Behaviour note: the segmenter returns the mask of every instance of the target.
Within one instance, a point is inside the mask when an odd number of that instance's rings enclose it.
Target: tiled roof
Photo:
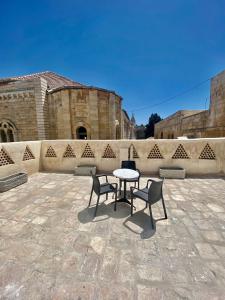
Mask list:
[[[122,101],[122,97],[115,93],[115,91],[110,90],[102,88],[100,88],[92,86],[85,85],[74,81],[70,79],[50,71],[44,71],[46,72],[42,72],[21,76],[19,76],[7,78],[0,78],[0,86],[3,85],[7,84],[14,81],[21,80],[27,80],[37,78],[44,78],[47,82],[48,88],[47,86],[47,91],[51,93],[64,88],[82,88],[95,89],[103,91],[111,92],[120,97]]]
[[[73,87],[84,87],[84,85],[69,79],[65,77],[49,71],[45,71],[45,72],[36,73],[28,75],[23,76],[13,77],[9,78],[9,80],[27,80],[37,78],[44,78],[47,82],[48,86],[48,90],[50,90],[66,86]]]

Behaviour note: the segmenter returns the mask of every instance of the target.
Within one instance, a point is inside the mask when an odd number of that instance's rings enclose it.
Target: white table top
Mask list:
[[[122,169],[117,169],[113,171],[113,175],[116,177],[120,178],[121,179],[134,179],[138,177],[139,175],[139,173],[137,171],[129,169],[124,168]]]

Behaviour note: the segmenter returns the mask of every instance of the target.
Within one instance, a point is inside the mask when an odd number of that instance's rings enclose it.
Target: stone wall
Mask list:
[[[5,176],[10,175],[22,170],[30,174],[40,171],[40,165],[41,141],[29,141],[27,142],[1,143],[0,144],[0,178]]]
[[[187,120],[198,113],[202,113],[202,111],[185,110],[181,110],[170,116],[161,121],[155,125],[155,138],[159,138],[157,139],[164,138],[175,138],[183,135],[183,132],[184,128],[189,123],[185,123],[184,127],[183,126],[183,119]],[[196,121],[192,117],[192,123]]]
[[[38,79],[36,80],[29,80],[21,82],[17,81],[6,84],[0,86],[0,120],[10,120],[15,126],[16,130],[16,134],[17,140],[21,141],[32,140],[39,140],[39,131],[37,121],[37,109],[35,97],[36,92],[35,87],[40,84],[40,80]],[[40,137],[43,138],[43,135]]]
[[[82,126],[87,129],[87,139],[113,139],[122,137],[120,128],[116,131],[115,119],[116,121],[117,119],[121,127],[121,98],[112,93],[95,89],[65,89],[48,94],[48,104],[49,126],[48,135],[50,139],[77,139],[76,129]]]
[[[159,167],[172,166],[184,167],[188,175],[225,174],[225,138],[219,138],[217,139],[167,140],[106,140],[98,141],[92,140],[88,141],[76,140],[51,140],[32,142],[6,143],[0,144],[0,177],[13,172],[19,169],[26,169],[29,173],[38,172],[39,170],[51,172],[72,172],[77,165],[93,164],[97,166],[98,172],[111,172],[115,169],[120,167],[122,160],[127,160],[128,156],[128,147],[132,144],[136,150],[131,152],[131,160],[133,156],[138,167],[143,174],[158,174]],[[15,162],[4,165],[5,152],[9,160]],[[28,152],[27,156],[29,160],[23,160],[24,156],[24,152]],[[30,157],[29,151],[33,154],[34,158]]]

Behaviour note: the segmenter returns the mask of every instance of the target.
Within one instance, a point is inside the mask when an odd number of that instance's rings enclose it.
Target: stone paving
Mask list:
[[[135,200],[136,212],[131,218],[129,207],[123,203],[118,204],[117,212],[113,211],[113,200],[110,196],[106,202],[103,195],[97,218],[93,219],[95,197],[90,208],[87,207],[92,182],[90,177],[75,177],[70,174],[57,174],[39,173],[31,176],[28,183],[0,195],[0,299],[105,299],[144,299],[225,299],[225,182],[224,178],[204,179],[166,180],[164,187],[165,201],[169,219],[164,221],[161,203],[157,203],[153,208],[156,230],[152,230],[148,211],[140,200]],[[146,178],[142,178],[141,187],[146,183]],[[110,181],[114,182],[116,178],[110,177]]]

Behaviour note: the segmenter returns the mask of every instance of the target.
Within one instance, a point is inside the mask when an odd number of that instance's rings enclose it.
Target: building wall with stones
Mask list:
[[[79,84],[53,72],[43,72],[24,76],[4,79],[0,79],[0,142],[54,139],[79,139],[78,130],[82,127],[86,132],[85,138],[90,139],[116,139],[127,138],[123,136],[124,129],[123,126],[127,126],[127,122],[123,120],[124,116],[122,113],[122,98],[112,91]]]
[[[37,79],[33,81],[15,82],[0,85],[0,123],[3,122],[3,123],[8,122],[13,125],[15,140],[32,140],[43,139],[42,135],[39,136],[41,126],[37,117],[39,107],[37,103],[37,100],[39,96],[39,90],[40,80]],[[1,128],[0,136],[3,141],[6,135],[7,138],[7,132],[3,132],[5,128]]]
[[[118,120],[118,124],[121,124],[121,101],[120,97],[110,92],[93,89],[84,89],[64,89],[48,94],[48,106],[49,126],[48,133],[49,139],[66,139],[70,138],[75,139],[77,138],[77,130],[80,126],[87,128],[87,139],[115,139],[121,137],[120,126],[118,129],[114,120]]]
[[[186,136],[190,138],[225,137],[225,70],[211,79],[210,100],[210,105],[209,110],[195,111],[196,110],[186,111],[179,111],[163,120],[155,125],[155,138],[175,138],[179,136]]]

